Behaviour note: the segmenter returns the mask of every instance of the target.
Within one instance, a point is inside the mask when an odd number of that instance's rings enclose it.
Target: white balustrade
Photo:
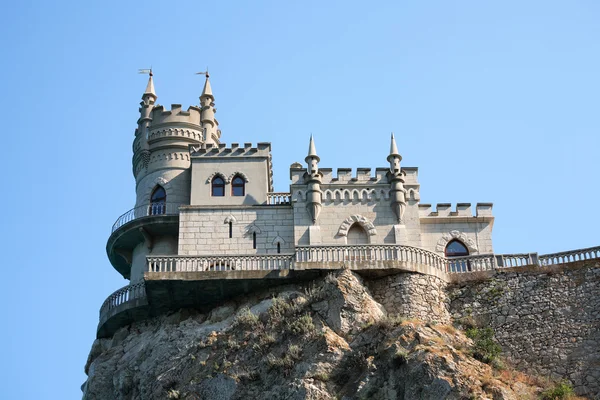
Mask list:
[[[318,246],[297,246],[295,254],[236,255],[224,256],[147,256],[147,272],[181,272],[281,270],[294,269],[295,263],[342,263],[351,268],[359,263],[368,262],[395,261],[434,268],[447,273],[465,273],[526,266],[542,266],[575,261],[600,258],[600,247],[572,251],[539,256],[535,253],[513,254],[486,254],[447,258],[427,250],[411,246],[391,245],[322,245]]]
[[[399,261],[430,266],[444,271],[445,262],[444,258],[434,253],[424,249],[409,246],[391,245],[323,245],[321,246],[300,246],[296,247],[296,262],[304,263],[308,263],[312,262],[317,263],[340,262],[351,265],[352,263],[374,261]]]
[[[267,194],[267,204],[270,205],[287,205],[291,204],[291,195],[290,193],[280,192],[270,192],[268,193]]]
[[[147,272],[192,272],[215,271],[253,271],[276,270],[286,270],[292,268],[293,254],[272,254],[268,255],[247,255],[225,256],[147,256]]]
[[[598,247],[594,247],[569,251],[548,254],[539,256],[539,264],[542,266],[552,265],[585,260],[596,259],[600,258],[600,246],[596,246]]]

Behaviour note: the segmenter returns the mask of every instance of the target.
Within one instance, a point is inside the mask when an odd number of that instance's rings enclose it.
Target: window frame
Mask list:
[[[218,175],[216,175],[211,181],[211,197],[225,197],[225,180],[222,176]],[[215,189],[220,189],[222,190],[221,194],[215,194]],[[222,183],[217,183],[217,181],[219,181]]]
[[[231,196],[234,197],[242,197],[246,195],[245,186],[245,182],[244,178],[239,175],[235,175],[233,179],[231,181]],[[236,195],[235,190],[241,188],[241,194],[237,194]]]
[[[465,257],[470,255],[469,249],[467,247],[461,240],[457,239],[453,239],[447,243],[444,249],[444,253],[445,257]],[[448,249],[453,243],[457,243],[461,245],[464,249],[464,253],[460,253],[448,254]]]

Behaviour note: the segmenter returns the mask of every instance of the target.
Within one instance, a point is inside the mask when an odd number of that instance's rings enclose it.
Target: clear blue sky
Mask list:
[[[127,283],[109,266],[104,247],[114,220],[134,205],[134,182],[131,171],[131,145],[146,77],[136,74],[137,69],[153,66],[159,104],[197,104],[203,79],[192,74],[209,66],[224,142],[272,142],[276,190],[287,191],[289,164],[304,159],[310,132],[314,133],[322,167],[385,167],[391,130],[396,133],[404,166],[419,166],[422,202],[494,202],[494,243],[496,252],[550,252],[599,245],[599,177],[600,5],[597,1],[437,1],[368,2],[258,1],[246,2],[55,2],[28,1],[4,3],[0,17],[0,105],[4,113],[2,154],[4,201],[1,236],[4,286],[0,299],[2,314],[0,380],[3,399],[78,399],[85,376],[82,369],[94,338],[100,304],[111,292]]]

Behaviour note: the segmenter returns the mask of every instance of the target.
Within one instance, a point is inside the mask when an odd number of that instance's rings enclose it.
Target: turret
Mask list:
[[[138,120],[138,126],[135,132],[135,138],[133,144],[133,160],[132,160],[134,168],[133,172],[135,177],[136,173],[135,166],[141,164],[147,167],[147,164],[150,157],[149,146],[147,139],[149,128],[152,122],[152,111],[157,98],[154,87],[153,78],[153,73],[151,69],[147,70],[140,70],[140,73],[148,73],[149,77],[145,91],[142,96],[142,100],[139,107],[140,117]]]
[[[218,122],[215,117],[216,110],[210,82],[208,70],[204,73],[200,73],[207,75],[202,93],[200,97],[201,121],[202,130],[204,138],[204,142],[218,144],[221,133],[218,127]]]
[[[391,187],[390,196],[391,206],[397,218],[398,224],[402,223],[403,214],[406,208],[406,189],[404,189],[404,179],[400,164],[402,158],[398,151],[394,135],[392,132],[391,136],[390,153],[387,158],[390,165],[389,178]]]
[[[307,208],[311,217],[313,224],[316,224],[322,205],[322,194],[320,187],[322,175],[318,169],[318,163],[320,160],[316,152],[313,136],[311,135],[310,140],[308,154],[304,161],[308,164],[307,174],[308,172],[307,187]]]

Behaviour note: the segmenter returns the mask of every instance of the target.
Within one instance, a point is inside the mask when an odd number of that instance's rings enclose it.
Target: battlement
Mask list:
[[[438,203],[434,211],[431,204],[419,204],[419,214],[420,218],[435,217],[433,218],[448,217],[452,218],[455,217],[459,218],[462,217],[492,217],[492,211],[493,203],[477,203],[475,207],[475,215],[473,215],[472,207],[471,203],[457,203],[455,209],[452,210],[452,203]]]
[[[190,146],[190,151],[192,158],[223,157],[231,158],[244,157],[266,157],[270,158],[271,148],[271,144],[268,142],[259,142],[253,147],[252,143],[244,143],[241,147],[239,143],[231,143],[229,147],[224,143],[216,145],[209,143]]]
[[[342,184],[346,185],[385,184],[389,183],[387,176],[389,168],[383,167],[375,168],[374,175],[372,168],[356,168],[354,175],[351,168],[338,168],[334,177],[332,168],[319,168],[319,172],[323,175],[321,180],[323,185],[331,185]],[[292,185],[297,184],[305,184],[304,178],[308,169],[301,167],[296,167],[300,164],[293,164],[290,168],[290,177]],[[418,168],[415,167],[401,168],[405,178],[405,182],[410,185],[418,185],[417,176]]]
[[[152,127],[158,127],[164,124],[190,124],[199,127],[201,123],[201,109],[197,106],[190,106],[187,110],[183,110],[181,104],[172,104],[170,111],[161,105],[154,106],[151,113],[152,117]]]

